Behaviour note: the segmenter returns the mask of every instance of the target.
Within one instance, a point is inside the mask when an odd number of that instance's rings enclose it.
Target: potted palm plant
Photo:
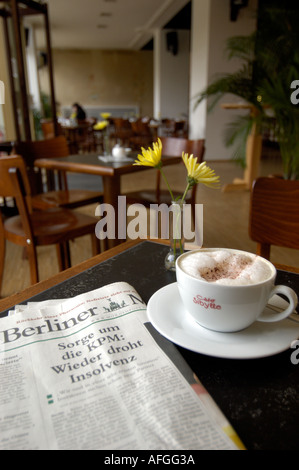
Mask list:
[[[291,83],[299,78],[299,32],[298,28],[299,10],[281,6],[264,8],[259,20],[258,31],[248,36],[234,37],[227,41],[228,58],[240,58],[243,64],[236,72],[221,76],[211,83],[203,92],[198,95],[195,106],[205,99],[209,98],[209,111],[213,108],[222,96],[227,93],[231,93],[241,98],[253,106],[256,112],[244,117],[240,117],[235,121],[231,123],[226,133],[226,144],[231,145],[239,141],[234,157],[245,164],[245,142],[254,124],[259,128],[266,128],[275,122],[275,129],[276,139],[279,145],[283,166],[284,179],[299,179],[299,108],[291,102]]]

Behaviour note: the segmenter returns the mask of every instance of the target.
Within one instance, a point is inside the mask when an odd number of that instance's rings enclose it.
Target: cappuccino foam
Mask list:
[[[181,269],[186,273],[196,278],[212,283],[227,285],[245,285],[256,284],[265,281],[272,275],[272,271],[268,264],[259,257],[254,255],[251,256],[245,253],[238,253],[222,250],[217,250],[208,252],[199,252],[191,253],[181,258],[180,265]]]

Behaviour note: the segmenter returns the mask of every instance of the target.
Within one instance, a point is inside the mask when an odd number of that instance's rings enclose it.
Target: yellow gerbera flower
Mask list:
[[[102,114],[101,112],[101,117],[105,120],[107,120],[111,115],[111,113],[107,112],[103,112]]]
[[[212,187],[218,186],[219,182],[219,176],[216,176],[214,171],[205,164],[207,162],[197,163],[197,158],[192,155],[189,156],[188,154],[183,152],[182,154],[182,158],[186,167],[188,175],[188,181],[191,186],[196,184],[201,183],[207,186]]]
[[[161,140],[158,137],[158,141],[155,143],[153,143],[153,148],[149,147],[146,151],[144,148],[141,148],[142,152],[142,155],[137,156],[138,160],[135,160],[134,164],[133,165],[145,166],[149,166],[155,168],[161,168],[162,146]]]
[[[107,122],[109,121],[103,120],[105,121],[100,121],[98,122],[93,126],[94,130],[102,130],[106,128],[109,123]]]

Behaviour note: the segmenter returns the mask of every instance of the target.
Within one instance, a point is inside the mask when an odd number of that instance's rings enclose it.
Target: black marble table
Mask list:
[[[299,364],[291,363],[291,355],[294,350],[290,349],[270,357],[255,359],[223,359],[193,352],[181,347],[176,347],[230,422],[248,450],[299,450]],[[164,260],[168,247],[161,244],[148,241],[143,241],[71,277],[31,297],[30,301],[39,301],[48,299],[72,297],[113,282],[125,281],[133,285],[145,302],[160,288],[175,281],[175,273],[166,271],[164,267]],[[299,275],[279,270],[276,282],[291,286],[299,295]],[[8,311],[3,311],[0,316],[6,315]]]

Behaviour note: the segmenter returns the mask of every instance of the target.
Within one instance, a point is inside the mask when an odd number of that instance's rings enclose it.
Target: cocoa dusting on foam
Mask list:
[[[181,268],[187,273],[196,278],[219,284],[230,285],[242,285],[253,284],[264,281],[270,277],[272,273],[268,265],[256,256],[250,256],[245,254],[228,252],[228,251],[217,250],[213,252],[200,252],[191,254],[183,258],[181,262]]]
[[[238,278],[245,268],[249,267],[253,263],[252,259],[243,257],[238,257],[238,260],[234,259],[224,260],[219,264],[213,267],[207,268],[201,268],[200,273],[201,277],[203,277],[206,281],[211,282],[216,281],[220,279],[234,279]]]

